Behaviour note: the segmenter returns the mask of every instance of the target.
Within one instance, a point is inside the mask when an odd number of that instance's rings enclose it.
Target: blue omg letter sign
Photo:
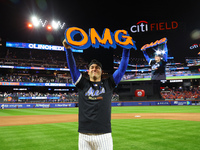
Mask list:
[[[136,50],[135,42],[126,30],[118,30],[114,32],[114,34],[107,28],[104,29],[102,36],[99,35],[97,31],[93,28],[90,28],[89,31],[89,37],[88,35],[83,29],[76,27],[69,27],[71,28],[67,28],[65,32],[65,36],[67,44],[69,44],[72,48],[79,49],[86,49],[90,47],[91,46],[95,48],[99,48],[99,46],[101,46],[105,48],[107,48],[111,47],[115,49],[117,45],[123,48],[128,49],[134,48]],[[77,41],[73,37],[77,34],[81,35],[81,40]]]

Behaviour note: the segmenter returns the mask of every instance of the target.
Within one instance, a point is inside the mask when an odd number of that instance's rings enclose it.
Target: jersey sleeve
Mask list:
[[[119,67],[113,74],[113,78],[116,85],[118,84],[125,73],[128,65],[129,60],[130,50],[126,49],[124,49],[123,52],[121,61]]]
[[[82,73],[80,77],[75,84],[75,86],[79,89],[83,90],[86,85],[88,82],[88,80],[84,77],[82,75]]]
[[[153,62],[152,58],[151,60],[150,58],[149,65],[151,66]]]
[[[78,83],[82,76],[78,69],[77,69],[75,60],[72,52],[71,49],[65,49],[67,62],[68,64],[68,68],[69,66],[71,76],[74,84],[76,85]]]
[[[151,64],[150,65],[151,61],[151,60],[148,55],[146,51],[143,51],[144,56],[150,66]]]
[[[164,52],[165,52],[163,56],[163,59],[166,63],[168,59],[168,51],[167,44],[165,42],[164,48]]]

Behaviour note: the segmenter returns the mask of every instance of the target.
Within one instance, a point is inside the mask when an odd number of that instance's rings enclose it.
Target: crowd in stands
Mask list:
[[[70,73],[66,73],[64,74],[47,75],[41,75],[43,74],[37,75],[33,75],[27,74],[29,75],[24,74],[18,75],[8,75],[10,74],[2,75],[0,77],[0,82],[25,82],[42,83],[72,83],[72,80],[69,74]]]
[[[146,60],[142,54],[141,58],[134,57],[130,57],[129,60],[129,62],[130,66],[135,67],[137,66],[138,68],[138,64],[140,66],[149,66],[148,62]],[[174,63],[174,60],[172,59],[168,59],[167,66],[168,66],[178,67],[183,65],[185,64],[178,63]],[[122,57],[115,55],[113,55],[113,58],[114,62],[118,63],[119,64],[121,60]],[[154,58],[153,56],[152,58]]]
[[[74,92],[62,93],[56,93],[58,92],[53,93],[49,93],[31,92],[15,92],[11,93],[5,92],[4,93],[0,93],[0,98],[1,96],[4,100],[4,102],[10,102],[14,103],[21,102],[28,102],[26,103],[33,102],[78,102],[78,93]],[[116,93],[114,93],[112,97],[112,101],[119,101],[119,95]],[[44,98],[45,97],[47,98]]]
[[[48,67],[57,68],[68,68],[66,59],[65,52],[51,51],[42,51],[26,49],[6,49],[1,52],[0,57],[0,65],[26,66],[35,67],[45,67],[50,68]],[[140,58],[130,57],[129,61],[129,65],[128,69],[134,69],[141,70],[139,71],[133,72],[125,74],[122,80],[134,79],[141,78],[148,78],[151,74],[150,65],[148,68],[148,64],[145,58]],[[54,76],[50,77],[33,75],[21,76],[12,75],[12,77],[8,77],[4,75],[3,77],[0,77],[0,81],[21,82],[36,82],[57,83],[70,83],[72,82],[70,78],[66,77],[67,78],[61,78]],[[191,70],[184,70],[182,69],[178,71],[176,68],[180,68],[183,64],[179,63],[171,63],[174,61],[169,59],[168,62],[166,69],[166,76],[171,75],[175,76],[185,74],[191,74]],[[76,62],[77,67],[81,69],[88,69],[88,63],[85,61],[80,53],[78,54],[74,53],[74,55]],[[121,60],[120,56],[115,55],[113,56],[114,60],[117,64],[113,65],[116,70]],[[141,71],[142,70],[150,70],[148,71]],[[174,70],[168,70],[171,69],[174,68]],[[173,65],[173,64],[177,64],[178,65]]]
[[[177,89],[172,89],[168,88],[162,91],[161,92],[161,96],[166,100],[191,100],[200,99],[200,90],[196,87],[189,90]]]
[[[5,92],[1,94],[1,97],[3,97],[5,102],[37,102],[77,102],[78,100],[78,94],[76,92],[68,93],[49,93],[31,92],[15,92],[11,93]],[[44,98],[45,97],[47,98]]]
[[[199,57],[197,58],[186,58],[187,67],[188,66],[199,66],[200,64],[200,58]],[[198,54],[200,54],[199,52]]]
[[[122,76],[122,80],[128,80],[132,79],[145,78],[150,78],[151,77],[151,73],[150,72],[146,73],[134,72],[136,73],[125,73],[123,77]]]
[[[145,58],[140,58],[130,57],[129,60],[129,64],[132,65],[148,65],[148,63]],[[121,59],[122,57],[114,55],[113,57],[114,61],[114,62],[119,63],[121,62]]]
[[[3,51],[2,51],[0,55],[0,65],[5,65],[22,66],[41,67],[63,68],[68,68],[66,58],[65,52],[51,51],[52,52],[46,51],[30,50],[26,49],[22,49],[18,50],[14,49],[8,49]],[[74,53],[74,55],[76,62],[78,68],[83,69],[87,69],[88,63],[80,56],[80,52],[79,54]]]

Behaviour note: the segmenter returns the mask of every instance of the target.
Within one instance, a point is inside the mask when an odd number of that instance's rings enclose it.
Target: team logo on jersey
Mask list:
[[[101,96],[100,95],[104,93],[105,93],[105,89],[106,88],[102,87],[98,90],[94,90],[91,86],[89,89],[85,94],[86,97],[87,95],[90,100],[101,100],[104,98]]]
[[[157,63],[152,66],[152,70],[155,70],[159,68],[160,66],[161,65]]]

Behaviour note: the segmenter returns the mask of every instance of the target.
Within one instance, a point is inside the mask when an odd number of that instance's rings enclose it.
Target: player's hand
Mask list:
[[[66,39],[64,39],[62,43],[63,45],[66,49],[70,49],[71,47],[71,46],[67,44]]]

